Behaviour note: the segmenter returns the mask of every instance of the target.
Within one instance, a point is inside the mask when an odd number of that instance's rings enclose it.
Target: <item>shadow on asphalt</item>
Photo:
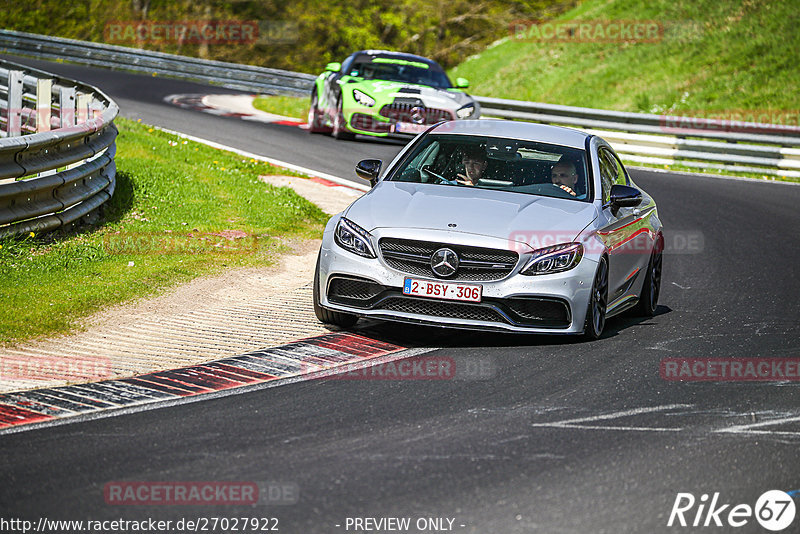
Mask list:
[[[409,348],[426,347],[450,348],[455,347],[503,347],[565,345],[587,343],[581,336],[567,335],[527,334],[475,331],[444,327],[424,326],[366,319],[362,319],[356,326],[348,331]],[[654,326],[649,322],[652,318],[630,316],[623,314],[607,321],[605,329],[600,341],[614,337],[633,327],[646,326]],[[659,305],[656,310],[655,318],[673,311],[669,306]]]

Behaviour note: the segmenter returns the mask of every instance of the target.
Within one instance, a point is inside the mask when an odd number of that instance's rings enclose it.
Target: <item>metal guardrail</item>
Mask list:
[[[583,129],[604,137],[627,162],[666,165],[678,164],[687,167],[800,177],[800,127],[747,122],[735,123],[697,118],[623,112],[476,96],[485,116],[531,121]],[[91,65],[138,71],[204,82],[241,90],[271,94],[308,95],[312,87],[313,75],[259,67],[198,59],[118,46],[72,40],[5,30],[0,30],[0,51],[46,58],[56,58]]]
[[[481,105],[483,115],[516,120],[526,120],[583,129],[606,139],[624,159],[632,162],[669,165],[678,164],[689,167],[715,169],[796,177],[800,176],[800,127],[688,117],[623,112],[483,97],[475,97]]]
[[[309,93],[315,76],[307,74],[276,69],[201,59],[133,48],[60,38],[0,29],[0,52],[14,53],[44,58],[57,59],[96,66],[128,70],[179,78],[219,85],[233,89],[271,94],[305,95]]]
[[[111,99],[95,87],[7,61],[0,61],[0,237],[35,232],[43,232],[74,223],[93,212],[114,194],[116,169],[114,159],[117,130],[113,122],[120,109]]]

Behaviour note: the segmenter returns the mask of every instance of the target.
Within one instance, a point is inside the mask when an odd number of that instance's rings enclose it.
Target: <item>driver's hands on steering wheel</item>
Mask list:
[[[557,183],[553,183],[552,185],[561,189],[573,196],[577,196],[577,194],[573,189],[566,185]]]

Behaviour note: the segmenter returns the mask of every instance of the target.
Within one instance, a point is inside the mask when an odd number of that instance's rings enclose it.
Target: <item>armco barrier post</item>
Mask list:
[[[8,74],[8,104],[7,131],[8,137],[13,137],[21,135],[21,117],[24,73],[21,71],[11,70]]]
[[[77,96],[77,123],[80,124],[85,123],[89,118],[89,104],[91,99],[90,95],[85,93],[79,92]]]
[[[50,131],[51,127],[52,90],[52,79],[46,79],[42,78],[37,80],[36,103],[36,132],[45,132]]]
[[[76,116],[75,112],[76,102],[76,89],[73,87],[61,87],[59,95],[60,119],[60,128],[66,128],[74,126]]]

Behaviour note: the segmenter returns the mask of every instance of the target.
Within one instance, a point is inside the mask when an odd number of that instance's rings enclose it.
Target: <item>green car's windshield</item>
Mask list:
[[[591,188],[587,179],[585,151],[581,149],[516,139],[458,135],[429,135],[413,150],[387,179],[393,181],[423,183],[457,187],[473,187],[584,201],[591,201]]]
[[[346,74],[356,77],[360,77],[366,80],[384,80],[423,85],[445,89],[453,87],[444,72],[431,67],[424,63],[396,60],[398,61],[380,60],[384,58],[375,58],[371,61],[358,61],[353,63]]]

